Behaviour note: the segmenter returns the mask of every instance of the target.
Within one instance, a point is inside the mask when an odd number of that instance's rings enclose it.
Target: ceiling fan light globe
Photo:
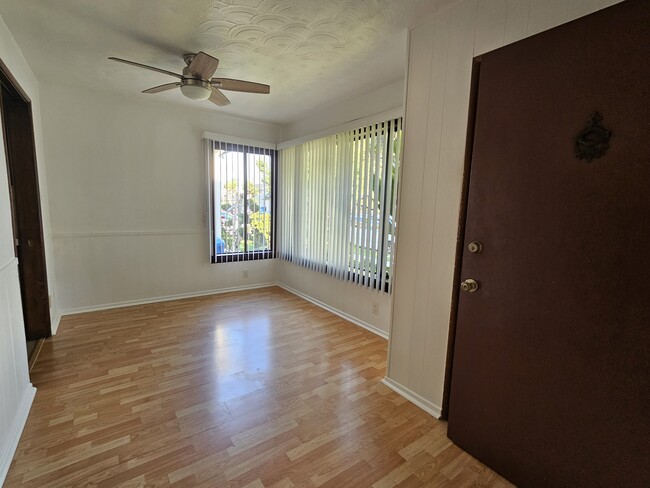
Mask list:
[[[199,85],[187,84],[183,84],[180,88],[184,96],[193,100],[205,100],[209,98],[211,94],[211,89],[208,87]]]

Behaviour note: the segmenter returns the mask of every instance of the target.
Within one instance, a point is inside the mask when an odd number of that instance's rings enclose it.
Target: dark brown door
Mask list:
[[[10,188],[15,239],[26,337],[28,341],[51,336],[51,328],[47,279],[37,170],[31,107],[4,66],[0,64],[0,76],[1,88],[0,106]]]
[[[481,57],[460,281],[475,279],[480,287],[474,292],[459,293],[449,406],[449,438],[518,485],[533,487],[641,487],[650,484],[650,92],[650,2],[631,0]],[[602,115],[601,126],[612,132],[607,153],[590,161],[576,157],[575,138],[596,111]],[[600,128],[583,134],[586,147],[601,140]],[[470,252],[468,246],[473,240],[482,243],[482,252]]]

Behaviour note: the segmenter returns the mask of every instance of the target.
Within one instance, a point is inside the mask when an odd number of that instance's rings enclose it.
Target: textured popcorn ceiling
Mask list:
[[[221,112],[281,123],[290,122],[327,103],[344,100],[399,80],[404,76],[406,57],[406,32],[409,25],[452,2],[446,0],[105,0],[1,0],[0,14],[12,32],[41,83],[50,81],[77,86],[85,86],[134,95],[149,87],[173,81],[171,77],[108,61],[107,56],[116,56],[180,73],[183,66],[182,53],[202,50],[220,59],[220,66],[215,76],[238,78],[271,84],[271,95],[257,95],[226,92],[233,104],[224,108],[185,99],[178,90],[156,95],[138,95],[170,103],[179,103]]]

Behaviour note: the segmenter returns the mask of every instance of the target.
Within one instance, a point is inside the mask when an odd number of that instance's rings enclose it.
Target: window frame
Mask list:
[[[207,139],[209,143],[209,150],[216,151],[217,147],[222,150],[243,153],[243,177],[244,199],[244,236],[248,234],[249,219],[248,214],[248,194],[246,190],[248,183],[248,155],[253,154],[269,156],[271,160],[270,166],[271,192],[271,224],[269,244],[269,249],[258,251],[248,251],[217,254],[216,231],[215,219],[220,211],[220,202],[218,208],[215,200],[214,181],[216,161],[213,155],[208,157],[209,175],[209,220],[210,250],[211,264],[250,261],[255,260],[272,259],[276,258],[276,226],[278,153],[277,149],[272,149],[245,144],[220,140]],[[245,250],[248,245],[248,239],[244,239]]]

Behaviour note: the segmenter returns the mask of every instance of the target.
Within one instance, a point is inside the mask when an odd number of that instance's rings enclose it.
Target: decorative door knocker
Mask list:
[[[577,134],[575,138],[575,145],[576,157],[581,160],[585,159],[589,162],[606,154],[609,147],[609,142],[612,132],[601,125],[602,116],[599,112],[595,112],[590,119],[587,127]]]

